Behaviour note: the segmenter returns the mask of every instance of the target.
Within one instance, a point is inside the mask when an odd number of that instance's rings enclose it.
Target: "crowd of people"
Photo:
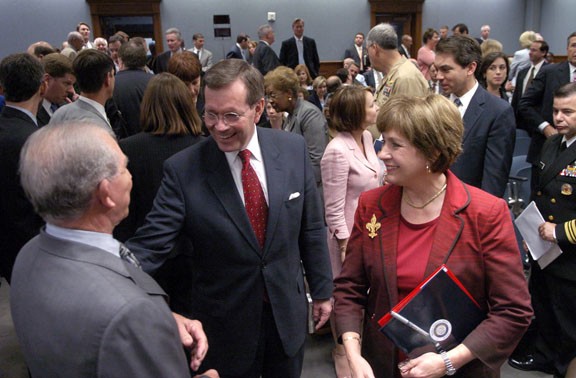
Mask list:
[[[0,115],[0,180],[8,190],[0,199],[0,275],[10,283],[13,320],[31,376],[105,376],[300,377],[306,333],[329,325],[334,339],[333,359],[336,377],[497,377],[504,361],[521,370],[539,370],[561,377],[576,377],[576,280],[576,145],[576,31],[567,38],[567,62],[550,62],[549,46],[539,34],[529,30],[519,37],[521,48],[509,57],[500,42],[490,38],[490,25],[482,25],[480,38],[471,37],[465,24],[426,29],[421,36],[398,36],[392,24],[376,24],[367,35],[358,32],[343,54],[342,69],[324,76],[315,40],[304,34],[305,21],[299,17],[292,22],[293,36],[282,42],[279,56],[270,46],[276,41],[272,25],[259,26],[256,40],[241,32],[224,59],[216,63],[202,33],[195,33],[188,51],[177,27],[165,30],[167,50],[153,57],[145,39],[121,32],[91,41],[89,24],[80,22],[59,50],[42,41],[31,44],[26,53],[13,54],[0,60],[0,93],[5,104]],[[408,356],[380,331],[378,322],[443,263],[458,278],[486,317],[452,349]],[[559,244],[564,253],[544,269],[534,260],[523,263],[505,194],[519,128],[530,135],[531,193],[545,221],[532,231],[544,240]],[[412,38],[422,39],[417,52]]]

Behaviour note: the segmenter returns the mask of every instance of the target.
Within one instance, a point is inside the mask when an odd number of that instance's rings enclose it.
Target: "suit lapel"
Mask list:
[[[379,201],[379,208],[382,213],[381,218],[376,221],[386,224],[382,229],[380,236],[380,253],[382,260],[382,268],[384,272],[384,278],[386,282],[387,293],[392,306],[396,305],[398,301],[397,274],[397,259],[398,233],[400,221],[400,207],[402,191],[400,187],[390,186],[389,190],[393,191],[386,203]]]
[[[470,201],[470,195],[464,184],[451,173],[447,173],[448,184],[444,202],[436,228],[434,240],[427,264],[423,279],[431,274],[441,265],[447,262],[456,244],[460,238],[464,225],[464,220],[457,214],[467,207]]]
[[[350,133],[341,133],[342,136],[348,148],[353,151],[354,158],[367,168],[377,173],[377,170],[370,163],[364,155],[364,153],[357,144],[353,137]],[[364,143],[364,150],[367,146],[366,141],[363,134],[362,138]],[[373,148],[372,146],[368,146],[369,148]]]
[[[207,148],[206,159],[204,160],[207,166],[207,182],[225,211],[236,226],[238,230],[252,247],[256,253],[260,255],[260,249],[240,196],[238,192],[227,161],[224,153],[219,150],[215,142],[211,139]]]
[[[485,101],[485,90],[481,87],[479,85],[467,108],[463,118],[464,128],[464,133],[462,141],[464,143],[470,134],[480,116],[482,114]]]
[[[276,234],[275,230],[278,226],[281,209],[287,198],[283,198],[285,185],[285,178],[288,176],[285,174],[285,162],[287,158],[281,159],[280,151],[271,138],[272,134],[265,130],[259,129],[258,133],[259,143],[263,158],[266,171],[266,175],[268,195],[269,209],[265,244],[263,254],[266,254],[272,242],[272,237]]]

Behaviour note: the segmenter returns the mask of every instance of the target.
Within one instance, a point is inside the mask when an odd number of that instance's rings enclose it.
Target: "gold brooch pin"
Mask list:
[[[377,222],[375,215],[374,213],[369,224],[368,222],[365,227],[369,231],[368,235],[370,238],[374,238],[377,236],[377,232],[381,227],[381,223]]]

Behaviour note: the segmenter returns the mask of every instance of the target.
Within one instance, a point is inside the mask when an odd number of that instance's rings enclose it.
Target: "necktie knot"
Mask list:
[[[242,161],[244,167],[250,161],[251,153],[248,149],[244,149],[246,150],[241,150],[238,154]]]
[[[565,151],[567,147],[567,145],[566,141],[564,141],[561,143],[560,150],[561,152]]]
[[[459,98],[455,98],[453,102],[454,102],[454,104],[458,107],[463,106],[463,105],[460,99]]]
[[[57,104],[54,103],[51,103],[50,108],[53,114],[59,107]]]

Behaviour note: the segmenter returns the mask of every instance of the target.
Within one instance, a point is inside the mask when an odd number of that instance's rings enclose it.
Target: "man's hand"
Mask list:
[[[332,310],[332,306],[331,299],[324,300],[313,300],[313,317],[315,324],[316,322],[315,330],[319,330],[326,322],[329,318]]]
[[[550,137],[555,135],[559,133],[558,132],[553,126],[549,125],[548,125],[543,129],[543,133],[546,138],[550,138]]]
[[[539,235],[542,239],[547,241],[556,243],[557,241],[555,237],[555,230],[556,224],[548,222],[545,222],[538,227]]]
[[[203,330],[202,325],[199,321],[186,318],[176,313],[172,313],[177,323],[179,333],[183,346],[190,350],[191,356],[190,368],[194,371],[198,370],[208,350],[208,340]]]

